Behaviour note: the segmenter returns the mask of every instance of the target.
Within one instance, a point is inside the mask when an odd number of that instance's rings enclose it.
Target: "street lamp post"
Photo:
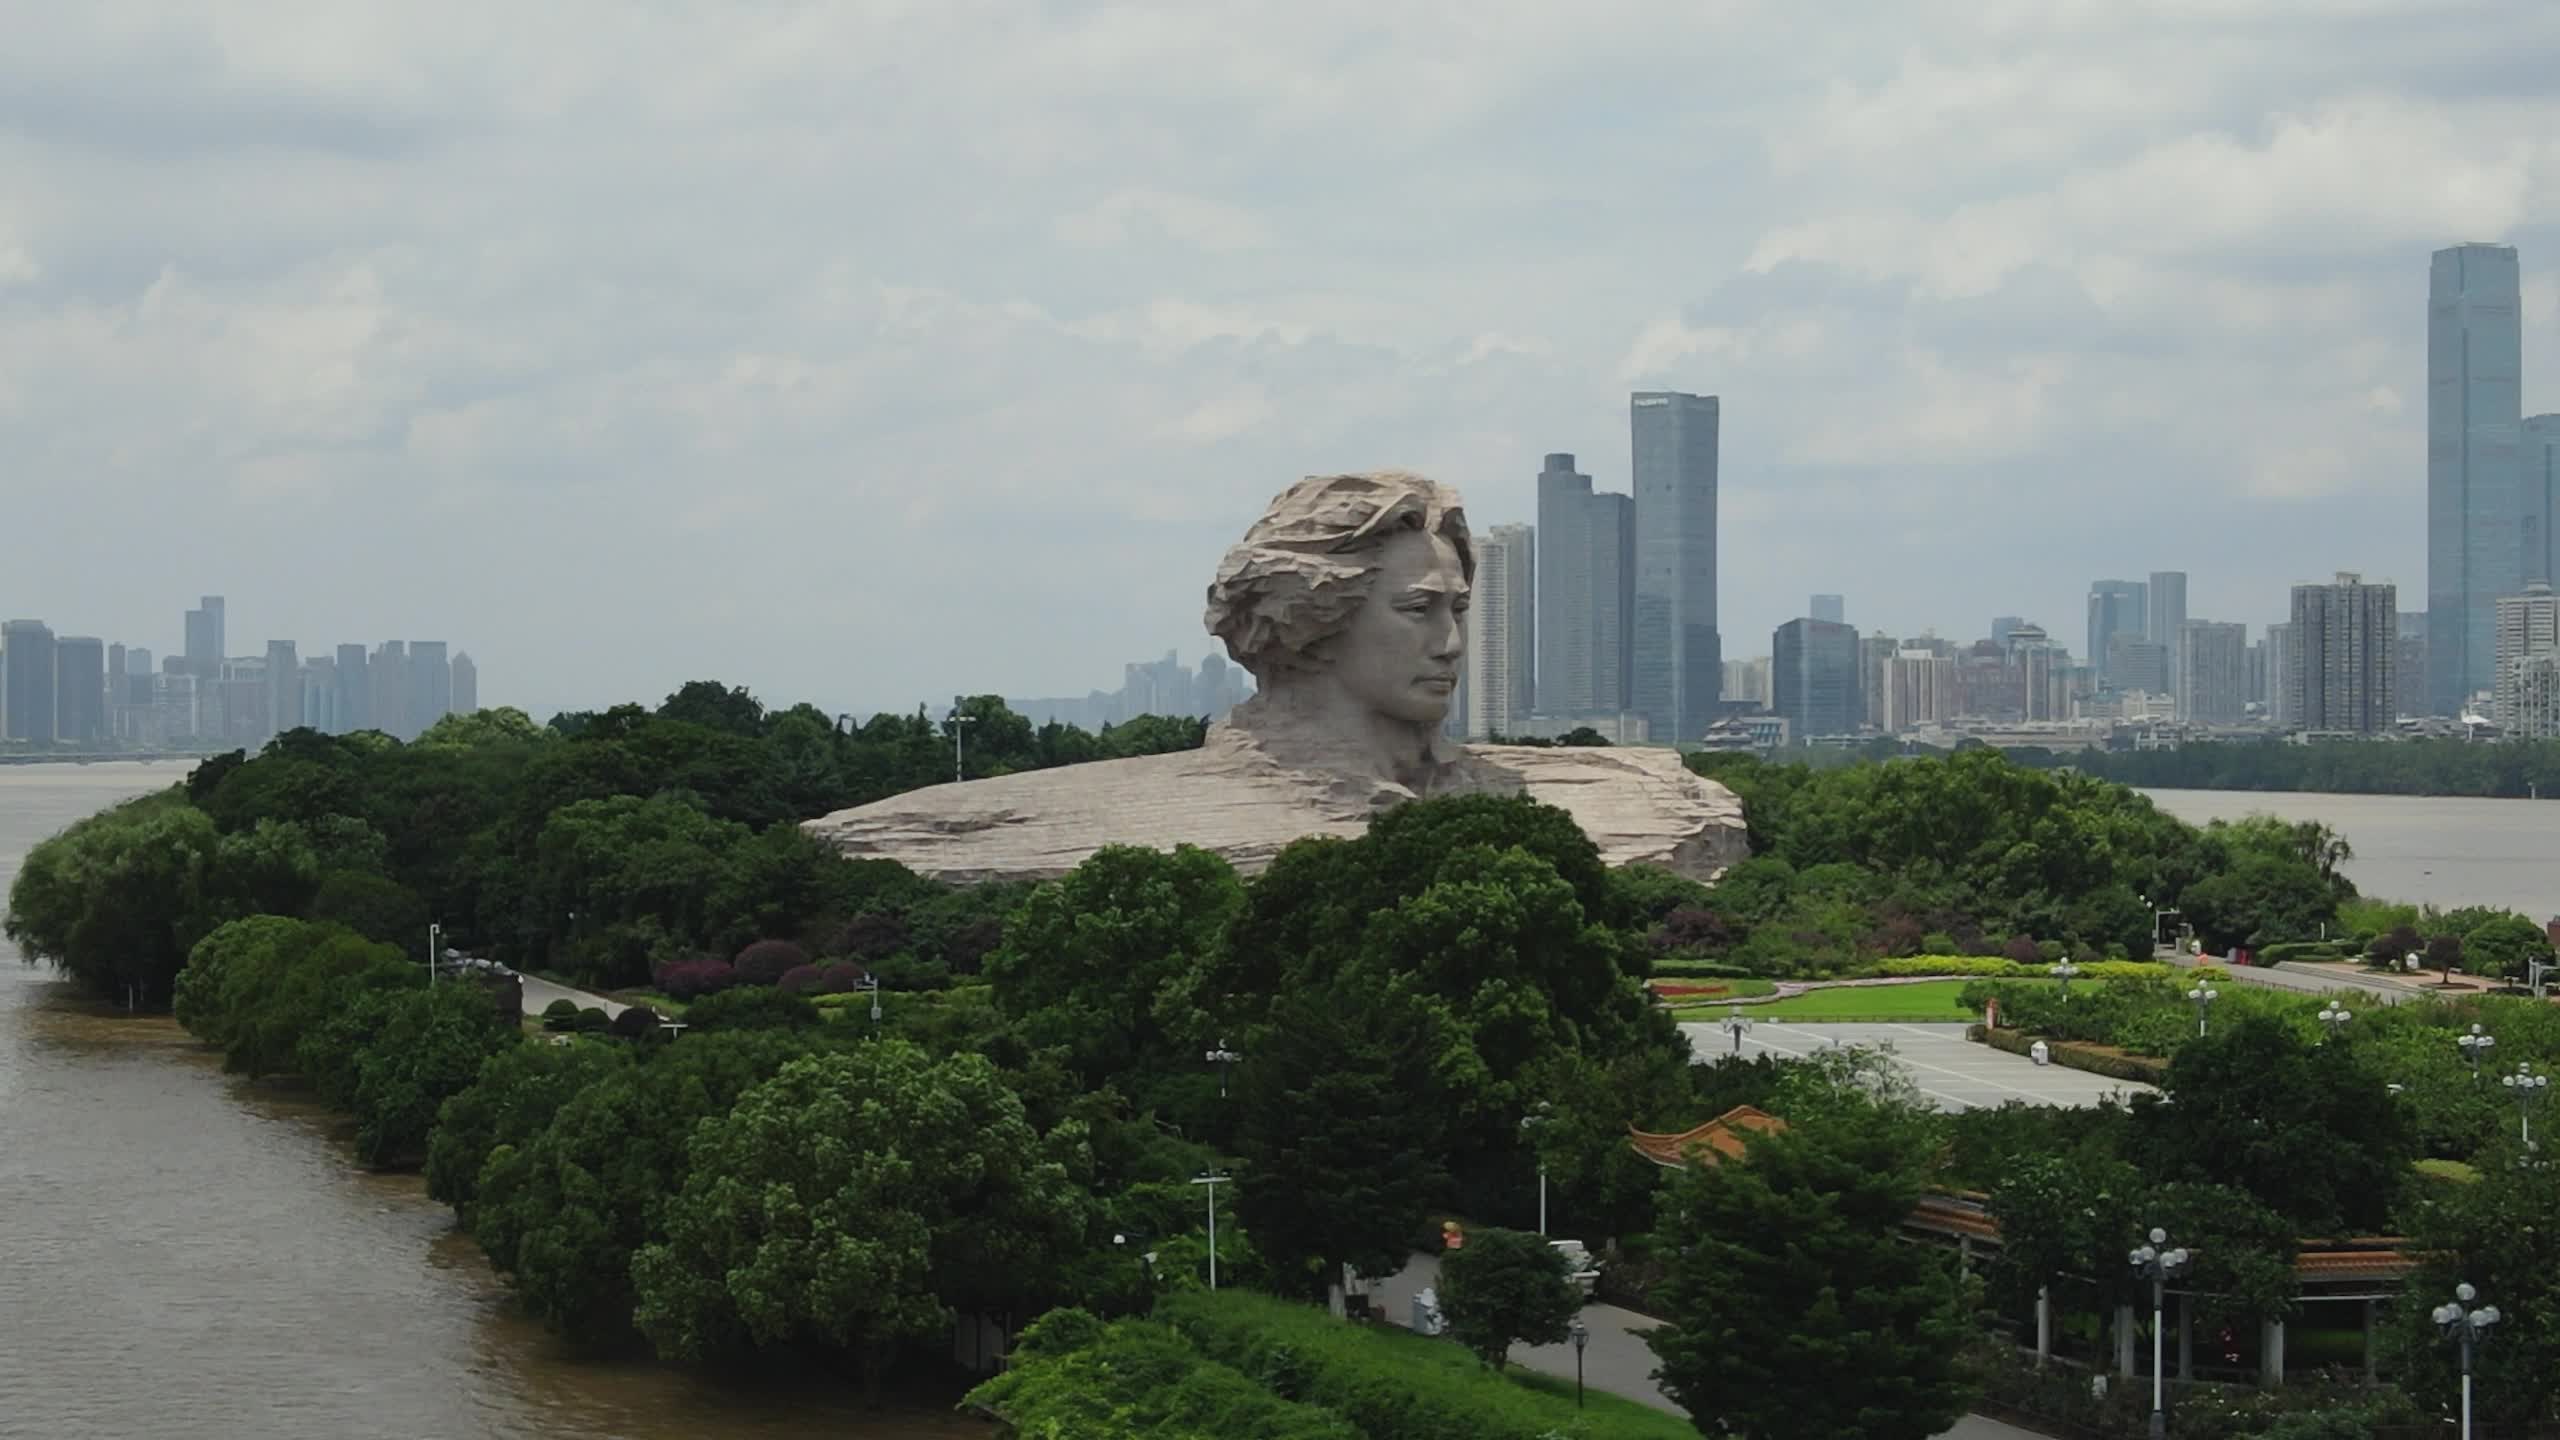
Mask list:
[[[874,1026],[876,1034],[883,1015],[882,1005],[880,996],[881,988],[879,978],[874,974],[865,974],[857,987],[870,993],[870,1018]]]
[[[1207,1187],[1208,1287],[1212,1293],[1217,1289],[1216,1213],[1215,1198],[1216,1188],[1219,1184],[1231,1182],[1232,1177],[1213,1168],[1194,1178],[1188,1183]]]
[[[2471,1303],[2478,1295],[2473,1286],[2466,1282],[2456,1285],[2454,1301],[2436,1307],[2431,1314],[2443,1337],[2459,1342],[2461,1360],[2461,1440],[2470,1440],[2471,1430],[2473,1351],[2476,1343],[2486,1338],[2487,1331],[2501,1320],[2500,1311],[2494,1306],[2471,1307]]]
[[[441,947],[441,927],[439,923],[431,922],[428,927],[427,966],[428,964],[430,988],[434,985]]]
[[[2207,1034],[2209,1006],[2218,998],[2218,990],[2208,986],[2200,985],[2187,991],[2187,997],[2196,1007],[2199,1037]]]
[[[977,717],[959,713],[955,707],[952,719],[955,754],[955,783],[965,782],[963,735],[965,726],[975,722]]]
[[[1152,1296],[1154,1285],[1154,1265],[1157,1259],[1157,1251],[1147,1250],[1139,1254],[1143,1279],[1147,1293]],[[1144,1236],[1133,1236],[1124,1232],[1113,1235],[1114,1246],[1125,1248],[1135,1240],[1144,1239]]]
[[[1547,1172],[1542,1153],[1538,1165],[1538,1232],[1543,1238],[1548,1232]],[[1520,1123],[1522,1134],[1527,1135],[1532,1127],[1546,1124],[1550,1121],[1551,1102],[1542,1100],[1535,1107],[1537,1113],[1524,1117]]]
[[[1576,1401],[1578,1410],[1584,1407],[1584,1352],[1589,1340],[1589,1329],[1578,1316],[1569,1323],[1569,1331],[1576,1357]]]
[[[2352,1017],[2351,1012],[2342,1006],[2333,1003],[2324,1005],[2317,1015],[2317,1019],[2326,1027],[2332,1040],[2336,1040]]]
[[[2536,1000],[2544,998],[2547,976],[2554,967],[2554,962],[2540,959],[2528,959],[2528,987]]]
[[[2480,1079],[2480,1063],[2496,1044],[2494,1036],[2486,1033],[2482,1025],[2475,1022],[2469,1026],[2467,1033],[2457,1036],[2456,1042],[2471,1070],[2475,1083]]]
[[[2529,1063],[2520,1062],[2514,1073],[2504,1076],[2501,1081],[2518,1102],[2520,1117],[2520,1139],[2528,1152],[2532,1147],[2530,1120],[2533,1108],[2547,1097],[2551,1077],[2533,1071]]]
[[[2148,1431],[2153,1440],[2160,1440],[2166,1433],[2164,1398],[2163,1353],[2163,1315],[2165,1308],[2165,1281],[2185,1269],[2189,1256],[2185,1248],[2163,1249],[2168,1237],[2163,1229],[2155,1227],[2148,1232],[2148,1243],[2130,1250],[2128,1258],[2136,1277],[2150,1280],[2154,1300],[2152,1403]]]
[[[1739,1005],[1733,1005],[1730,1014],[1718,1023],[1732,1038],[1734,1056],[1740,1057],[1744,1037],[1751,1029],[1754,1022],[1745,1015]]]
[[[1219,1068],[1220,1098],[1225,1098],[1228,1093],[1228,1073],[1232,1064],[1244,1058],[1242,1054],[1228,1048],[1227,1043],[1222,1037],[1214,1047],[1204,1052],[1205,1063],[1216,1064]]]
[[[2060,983],[2060,997],[2065,1004],[2068,1000],[2070,982],[2082,973],[2082,969],[2068,958],[2052,966],[2050,973]]]

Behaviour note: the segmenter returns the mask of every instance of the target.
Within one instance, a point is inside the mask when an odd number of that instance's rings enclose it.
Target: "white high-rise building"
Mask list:
[[[1467,626],[1464,735],[1471,740],[1514,733],[1534,709],[1533,666],[1535,650],[1534,529],[1524,525],[1498,525],[1485,532],[1479,542]]]
[[[2182,625],[2178,650],[2179,670],[2175,693],[2178,717],[2191,723],[2224,724],[2239,722],[2245,715],[2247,650],[2244,624],[2191,620]]]
[[[2505,735],[2549,739],[2554,732],[2548,727],[2551,664],[2560,663],[2560,597],[2548,583],[2535,581],[2520,594],[2498,598],[2496,608],[2493,719]]]

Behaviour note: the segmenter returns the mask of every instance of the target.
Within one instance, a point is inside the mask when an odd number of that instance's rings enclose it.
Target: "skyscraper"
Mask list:
[[[2284,729],[2299,728],[2300,676],[2297,666],[2300,650],[2298,627],[2291,623],[2279,623],[2266,626],[2264,641],[2266,648],[2267,717],[2271,724]]]
[[[2191,723],[2224,724],[2239,722],[2245,715],[2247,645],[2245,624],[2192,620],[2183,625],[2179,649],[2181,672],[2177,687],[2179,717]]]
[[[2395,710],[2398,716],[2424,716],[2433,713],[2429,692],[2430,674],[2428,662],[2428,617],[2425,611],[2402,611],[2397,614],[2397,654],[2395,660]]]
[[[225,657],[225,602],[222,596],[203,596],[197,609],[185,612],[185,658],[193,666],[203,667],[196,672],[208,679],[217,674],[220,663]]]
[[[2544,690],[2539,661],[2560,654],[2560,597],[2549,583],[2537,580],[2529,583],[2523,594],[2498,598],[2496,607],[2495,670],[2493,717],[2501,730],[2512,736],[2531,728],[2527,723],[2524,702],[2528,692],[2538,695]]]
[[[105,707],[106,644],[101,638],[90,636],[60,636],[54,644],[55,673],[56,739],[67,742],[94,743],[107,736]]]
[[[1548,453],[1536,484],[1537,634],[1536,682],[1543,709],[1552,714],[1588,713],[1600,709],[1593,702],[1598,643],[1592,564],[1593,495],[1591,477],[1578,471],[1572,453]]]
[[[2115,635],[2129,633],[2140,639],[2147,637],[2147,586],[2142,582],[2099,580],[2092,584],[2088,599],[2087,643],[2086,656],[2098,672],[2101,682],[2111,688],[2122,688],[2110,665],[2111,641]]]
[[[1633,496],[1606,491],[1594,496],[1591,523],[1593,613],[1596,637],[1592,679],[1592,697],[1594,713],[1620,713],[1632,710],[1633,638],[1636,526]]]
[[[2455,715],[2471,695],[2493,686],[2496,597],[2521,592],[2530,569],[2544,566],[2549,523],[2543,491],[2528,494],[2522,482],[2520,285],[2517,251],[2504,245],[2464,244],[2437,251],[2431,257],[2428,321],[2428,649],[2430,710],[2439,715]]]
[[[2542,579],[2560,585],[2560,412],[2526,417],[2521,423],[2522,444],[2520,481],[2528,520],[2535,527],[2527,533],[2526,580]]]
[[[414,738],[416,732],[409,729],[409,663],[405,641],[386,641],[372,652],[367,661],[369,727],[402,740]]]
[[[1806,618],[1789,621],[1774,631],[1772,673],[1775,711],[1789,722],[1789,734],[1798,738],[1857,734],[1866,711],[1860,688],[1860,644],[1854,627]]]
[[[1631,396],[1636,571],[1632,645],[1631,708],[1645,717],[1653,740],[1673,744],[1696,741],[1714,720],[1722,676],[1717,614],[1717,499],[1720,404],[1716,397],[1673,392],[1638,392]]]
[[[2030,623],[2023,617],[2012,615],[1994,616],[1990,623],[1989,636],[1995,647],[2005,651],[2011,634]]]
[[[55,636],[41,620],[14,620],[0,623],[0,671],[5,671],[5,680],[0,680],[0,705],[5,705],[0,732],[6,739],[49,743],[57,738]]]
[[[476,664],[466,652],[456,652],[451,661],[451,713],[468,714],[478,711]],[[1209,693],[1199,698],[1208,704],[1211,718],[1219,718],[1229,706],[1220,702],[1225,692],[1226,663],[1222,657],[1212,654],[1204,658],[1201,666],[1202,690]]]
[[[445,642],[411,641],[409,645],[408,720],[410,737],[422,733],[450,711],[451,675]]]
[[[2340,572],[2332,585],[2299,585],[2292,587],[2292,629],[2298,642],[2287,659],[2292,724],[2304,730],[2376,733],[2391,730],[2395,718],[2396,586],[2364,583],[2355,573]]]
[[[334,707],[340,733],[351,733],[373,727],[370,712],[370,685],[365,647],[361,644],[340,644],[336,648],[333,680],[339,694]]]
[[[1466,686],[1468,713],[1466,732],[1469,739],[1520,733],[1520,721],[1533,711],[1530,664],[1535,645],[1535,544],[1531,526],[1498,524],[1486,532],[1478,544],[1471,606],[1467,615]]]
[[[1812,618],[1836,624],[1845,622],[1845,597],[1838,594],[1817,594],[1811,596],[1807,614]]]
[[[2146,610],[2145,633],[2148,640],[2163,647],[2169,691],[2174,698],[2181,669],[2180,645],[2187,616],[2187,575],[2183,572],[2163,571],[2151,573],[2146,586]]]
[[[271,640],[266,644],[264,673],[267,684],[267,730],[270,735],[281,735],[302,725],[304,708],[302,690],[304,679],[295,640]]]

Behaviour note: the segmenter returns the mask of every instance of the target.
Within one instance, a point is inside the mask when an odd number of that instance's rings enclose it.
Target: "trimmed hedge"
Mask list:
[[[1392,1326],[1354,1326],[1331,1318],[1324,1310],[1243,1291],[1185,1292],[1160,1299],[1155,1311],[1210,1358],[1264,1384],[1284,1399],[1326,1408],[1350,1421],[1369,1440],[1548,1440],[1552,1437],[1586,1437],[1590,1440],[1696,1440],[1697,1428],[1680,1417],[1596,1392],[1578,1412],[1568,1382],[1551,1391],[1545,1378],[1489,1370],[1455,1342],[1425,1338]]]
[[[2129,1054],[2116,1049],[2079,1042],[2046,1040],[2050,1063],[2118,1079],[2153,1084],[2163,1083],[2168,1069],[2167,1063],[2152,1057]],[[1968,1028],[1968,1038],[2012,1054],[2027,1055],[2039,1037],[2017,1030],[1988,1030],[1978,1024]]]
[[[1653,978],[1723,979],[1758,978],[1758,973],[1748,967],[1727,962],[1706,960],[1680,956],[1663,956],[1651,961],[1650,973]]]
[[[2362,948],[2345,941],[2316,941],[2312,942],[2283,942],[2266,946],[2252,953],[2253,963],[2262,966],[2278,965],[2287,961],[2328,961],[2362,959]]]
[[[1880,978],[1948,977],[1953,978],[2033,978],[2049,976],[2053,967],[2046,963],[2025,963],[1998,956],[1931,955],[1882,959],[1867,967],[1865,973]],[[2087,980],[2168,976],[2173,967],[2154,961],[2091,961],[2078,964],[2076,978]]]

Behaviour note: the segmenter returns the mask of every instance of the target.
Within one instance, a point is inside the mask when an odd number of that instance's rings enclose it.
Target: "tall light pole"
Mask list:
[[[2315,1017],[2327,1028],[2330,1039],[2336,1040],[2352,1017],[2352,1013],[2343,1006],[2334,1004],[2325,1004]]]
[[[2060,984],[2060,999],[2067,1004],[2069,993],[2069,987],[2071,980],[2078,977],[2083,970],[2067,958],[2051,967],[2050,973]]]
[[[1228,1078],[1229,1068],[1244,1057],[1241,1053],[1229,1049],[1223,1036],[1214,1047],[1204,1052],[1204,1061],[1219,1066],[1219,1094],[1222,1099],[1228,1095]]]
[[[1539,1206],[1538,1233],[1543,1237],[1548,1234],[1547,1190],[1547,1172],[1542,1153],[1538,1158],[1538,1184]],[[1521,1118],[1520,1128],[1524,1136],[1528,1135],[1533,1127],[1549,1123],[1552,1102],[1541,1100],[1535,1108],[1537,1113]],[[1532,1139],[1533,1152],[1536,1143]]]
[[[2148,1243],[2130,1250],[2128,1258],[2136,1277],[2150,1280],[2154,1300],[2152,1403],[2148,1431],[2153,1440],[2161,1440],[2166,1434],[2164,1398],[2163,1351],[2163,1315],[2165,1308],[2165,1281],[2185,1269],[2189,1256],[2185,1248],[2163,1249],[2168,1237],[2163,1229],[2154,1226],[2148,1233]]]
[[[2488,1329],[2500,1321],[2500,1311],[2494,1306],[2470,1307],[2478,1292],[2467,1282],[2457,1284],[2454,1301],[2436,1307],[2430,1314],[2444,1338],[2458,1341],[2460,1349],[2461,1377],[2461,1440],[2470,1440],[2471,1432],[2473,1352],[2476,1343],[2486,1339]]]
[[[874,1026],[875,1036],[883,1016],[883,1010],[880,996],[881,988],[877,975],[866,973],[856,987],[870,993],[870,1018]]]
[[[2502,1077],[2501,1082],[2518,1102],[2520,1118],[2520,1139],[2528,1152],[2532,1147],[2530,1120],[2533,1108],[2547,1097],[2551,1077],[2533,1071],[2529,1063],[2520,1062],[2513,1073]]]
[[[1738,1058],[1741,1054],[1743,1039],[1755,1023],[1745,1016],[1740,1005],[1733,1005],[1730,1014],[1718,1023],[1732,1038],[1734,1056]]]
[[[2218,990],[2208,986],[2200,985],[2187,991],[2187,998],[2196,1006],[2198,1031],[2200,1037],[2208,1033],[2208,1013],[2210,1006],[2218,997]]]
[[[441,947],[441,925],[431,921],[428,927],[427,963],[429,972],[430,989],[434,985]]]
[[[955,754],[955,783],[965,782],[964,754],[963,737],[965,733],[965,726],[975,722],[977,717],[960,713],[955,706],[952,719]]]
[[[1208,1289],[1213,1292],[1217,1289],[1216,1214],[1215,1190],[1219,1184],[1231,1182],[1232,1177],[1213,1168],[1194,1178],[1188,1183],[1207,1187]]]
[[[2495,1037],[2485,1032],[2482,1025],[2475,1022],[2469,1026],[2467,1033],[2457,1036],[2456,1042],[2477,1083],[2480,1077],[2480,1063],[2495,1046]]]

